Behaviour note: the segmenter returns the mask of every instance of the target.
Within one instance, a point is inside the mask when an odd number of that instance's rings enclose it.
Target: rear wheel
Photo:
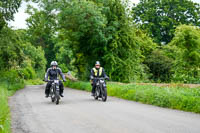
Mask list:
[[[107,90],[108,89],[104,88],[102,90],[102,100],[105,102],[107,99]]]

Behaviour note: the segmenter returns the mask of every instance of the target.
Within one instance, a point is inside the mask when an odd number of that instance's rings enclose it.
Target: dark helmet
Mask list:
[[[51,66],[58,66],[58,63],[56,61],[52,61],[51,64]]]
[[[95,65],[100,65],[100,61],[96,61]]]

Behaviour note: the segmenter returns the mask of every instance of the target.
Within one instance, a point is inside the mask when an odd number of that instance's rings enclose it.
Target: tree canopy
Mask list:
[[[146,30],[149,35],[153,38],[155,42],[160,44],[163,43],[167,44],[168,43],[172,40],[176,27],[177,26],[181,24],[191,24],[196,26],[200,26],[200,5],[189,0],[140,0],[140,2],[132,8],[132,11],[133,21],[137,23],[142,29]]]
[[[14,71],[21,77],[28,79],[36,77],[42,77],[50,62],[54,60],[58,61],[59,65],[64,72],[72,71],[73,75],[77,77],[81,80],[88,80],[91,68],[94,67],[95,61],[99,60],[105,69],[107,74],[112,81],[127,82],[174,82],[197,83],[199,82],[200,43],[199,23],[200,25],[199,5],[189,0],[142,0],[131,9],[128,6],[128,1],[116,0],[83,0],[79,1],[75,0],[59,0],[55,1],[43,0],[31,0],[38,3],[39,8],[37,9],[29,5],[26,11],[30,16],[26,21],[28,28],[25,30],[13,30],[6,25],[6,21],[1,21],[5,23],[0,31],[0,49],[0,64],[5,71]],[[12,18],[12,14],[18,10],[20,0],[15,8],[7,19],[8,20]]]

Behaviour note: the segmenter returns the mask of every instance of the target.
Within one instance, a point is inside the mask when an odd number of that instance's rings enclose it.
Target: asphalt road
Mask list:
[[[108,102],[96,101],[90,95],[90,93],[66,88],[64,93],[65,97],[61,101],[59,105],[56,105],[50,101],[50,98],[44,98],[44,91],[45,85],[40,86],[28,86],[24,89],[18,91],[15,95],[10,98],[9,103],[11,108],[12,124],[12,129],[13,133],[200,133],[200,115],[198,114],[191,113],[168,109],[161,108],[149,105],[146,105],[130,101],[123,100],[111,97],[108,97]]]

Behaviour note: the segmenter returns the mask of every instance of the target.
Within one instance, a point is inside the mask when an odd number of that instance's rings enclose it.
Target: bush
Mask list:
[[[32,79],[36,78],[36,73],[34,69],[32,67],[28,66],[27,67],[19,70],[19,71],[21,78],[26,79],[24,80]]]
[[[172,70],[174,60],[165,55],[165,54],[162,50],[156,49],[158,50],[154,50],[151,55],[150,55],[146,58],[145,63],[149,68],[150,69],[150,73],[152,73],[152,76],[149,78],[152,79],[156,82],[170,82],[171,80],[172,75],[171,68]]]
[[[180,86],[168,87],[160,87],[149,85],[126,84],[113,83],[108,83],[107,85],[108,95],[117,97],[129,100],[131,100],[148,104],[156,105],[157,106],[169,108],[193,112],[200,113],[200,88],[188,88],[178,85]],[[69,81],[65,83],[65,86],[77,89],[89,91],[91,90],[91,86],[89,82],[75,82]]]
[[[199,65],[200,59],[200,31],[198,27],[185,25],[181,25],[177,27],[175,32],[175,36],[171,42],[167,45],[174,47],[178,47],[176,48],[180,50],[179,51],[177,55],[176,53],[175,61],[173,69],[173,81],[177,82],[192,83],[200,83],[199,76],[200,78],[200,63]]]

